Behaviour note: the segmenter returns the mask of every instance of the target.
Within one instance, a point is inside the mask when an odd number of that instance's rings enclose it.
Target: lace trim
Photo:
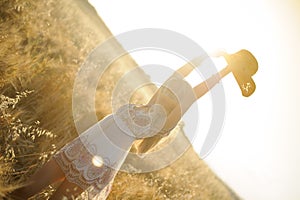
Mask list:
[[[129,135],[138,139],[149,137],[151,137],[157,134],[162,131],[167,118],[166,112],[162,106],[157,104],[151,105],[140,105],[128,104],[130,105],[125,105],[119,108],[115,115],[115,120],[120,129]]]
[[[64,173],[68,181],[74,183],[84,190],[89,190],[90,195],[96,196],[102,191],[106,191],[107,195],[108,195],[110,191],[107,186],[111,183],[114,178],[116,171],[113,169],[103,164],[102,166],[98,167],[93,164],[93,160],[94,156],[84,146],[81,140],[85,138],[78,137],[70,143],[61,149],[58,153],[54,155],[54,158]],[[110,161],[105,160],[106,163]]]

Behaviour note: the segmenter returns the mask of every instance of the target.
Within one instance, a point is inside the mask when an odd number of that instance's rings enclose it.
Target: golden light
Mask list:
[[[93,165],[97,167],[102,167],[103,165],[103,159],[99,156],[94,156],[92,160]]]
[[[252,52],[257,59],[259,64],[258,72],[254,77],[257,87],[253,97],[246,99],[240,95],[240,91],[233,77],[228,77],[223,81],[226,97],[226,119],[221,139],[214,150],[205,160],[218,175],[244,199],[299,199],[300,192],[297,188],[296,180],[299,180],[300,157],[295,153],[299,151],[299,106],[300,98],[299,87],[300,45],[300,19],[299,15],[300,5],[298,0],[277,1],[265,0],[218,0],[204,1],[194,0],[190,1],[158,0],[147,1],[133,0],[129,3],[125,1],[108,1],[88,0],[94,5],[98,12],[114,35],[139,28],[160,28],[172,30],[181,33],[197,42],[205,51],[210,52],[220,48],[232,53],[244,48]],[[199,106],[204,116],[201,124],[210,124],[209,95],[199,100]],[[155,56],[141,57],[138,52],[132,57],[141,65],[153,62]],[[170,57],[169,63],[179,67],[182,61]],[[167,56],[161,56],[160,64],[167,64]],[[197,149],[200,145],[196,143],[193,148]]]

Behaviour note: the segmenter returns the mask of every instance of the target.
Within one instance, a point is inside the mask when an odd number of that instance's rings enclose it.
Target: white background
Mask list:
[[[189,0],[185,1],[171,0],[153,0],[149,1],[135,0],[126,1],[116,0],[105,1],[97,0],[90,0],[102,18],[114,35],[127,31],[140,28],[162,28],[172,30],[185,35],[199,44],[207,51],[222,48],[230,52],[234,52],[244,48],[250,50],[256,57],[259,63],[259,70],[254,77],[258,88],[252,97],[246,98],[242,97],[238,87],[231,76],[223,80],[226,96],[226,119],[220,140],[212,153],[204,159],[218,175],[244,199],[264,200],[269,199],[284,199],[295,200],[300,199],[300,171],[300,121],[298,116],[300,112],[299,102],[300,98],[300,68],[300,1],[284,0],[251,0],[247,1],[239,0]],[[199,108],[203,109],[209,120],[209,94],[198,102]],[[137,54],[133,56],[139,62],[145,62],[145,58],[139,59]],[[198,151],[200,143],[194,142],[194,148]],[[158,64],[164,64],[165,56]]]

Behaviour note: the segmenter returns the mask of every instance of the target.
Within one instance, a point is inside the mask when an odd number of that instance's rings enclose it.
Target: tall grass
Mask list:
[[[46,130],[39,127],[39,121],[37,121],[33,124],[24,124],[19,117],[21,114],[17,107],[21,101],[34,91],[23,91],[25,92],[16,93],[16,97],[8,97],[0,94],[0,145],[1,143],[0,150],[0,196],[4,197],[6,193],[7,193],[22,185],[26,181],[26,177],[33,173],[36,169],[38,167],[44,164],[56,150],[55,139],[56,135]]]
[[[0,0],[0,138],[0,196],[4,196],[9,192],[24,184],[30,175],[45,163],[58,149],[77,136],[72,114],[72,93],[74,78],[78,69],[90,51],[100,42],[105,40],[110,34],[91,6],[84,0]],[[211,171],[204,162],[200,160],[191,147],[183,156],[169,167],[155,172],[142,174],[129,174],[121,172],[117,175],[109,199],[231,199],[235,198],[232,193]],[[121,61],[114,62],[98,85],[96,96],[96,107],[98,118],[100,119],[111,112],[110,98],[115,84],[119,77],[136,64],[129,56],[124,56]],[[49,187],[33,199],[47,199],[55,189],[55,185]]]

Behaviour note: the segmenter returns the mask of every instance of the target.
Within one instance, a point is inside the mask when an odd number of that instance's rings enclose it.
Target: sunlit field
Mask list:
[[[75,74],[89,52],[99,43],[111,35],[93,9],[89,6],[85,0],[66,0],[62,1],[54,0],[40,1],[28,0],[1,0],[0,5],[0,126],[0,196],[9,198],[9,192],[27,183],[28,178],[65,144],[77,136],[73,121],[72,110],[72,91]],[[238,199],[237,195],[221,181],[199,157],[191,147],[182,157],[170,166],[159,171],[142,174],[136,174],[119,173],[116,178],[109,199],[200,199]],[[99,84],[96,96],[96,107],[98,118],[102,118],[111,112],[110,96],[116,81],[127,69],[137,66],[130,56],[125,56],[121,60],[113,64]],[[48,199],[58,185],[53,184],[31,199]],[[84,193],[79,199],[85,199]]]
[[[300,196],[300,192],[298,188],[300,176],[299,136],[300,128],[299,124],[300,100],[299,86],[300,46],[300,0],[212,0],[208,1],[194,0],[189,1],[163,0],[142,1],[133,0],[129,3],[125,1],[108,1],[88,0],[96,7],[99,14],[113,33],[117,34],[139,28],[161,28],[176,31],[192,39],[209,52],[220,48],[232,53],[244,48],[252,52],[258,60],[259,66],[258,72],[253,77],[257,85],[255,93],[249,98],[242,97],[233,77],[229,76],[222,81],[226,96],[226,118],[220,139],[211,153],[204,158],[211,168],[244,199],[293,199],[297,200]],[[152,63],[165,64],[170,67],[180,65],[178,60],[164,56],[154,60],[153,55],[145,53],[145,57],[138,54],[133,56],[139,65]],[[209,94],[197,101],[200,112],[200,125],[210,124],[211,108],[211,99]],[[198,154],[201,150],[201,138],[193,141],[193,146]],[[190,81],[196,81],[199,76],[191,77]],[[201,129],[200,136],[205,130]]]

